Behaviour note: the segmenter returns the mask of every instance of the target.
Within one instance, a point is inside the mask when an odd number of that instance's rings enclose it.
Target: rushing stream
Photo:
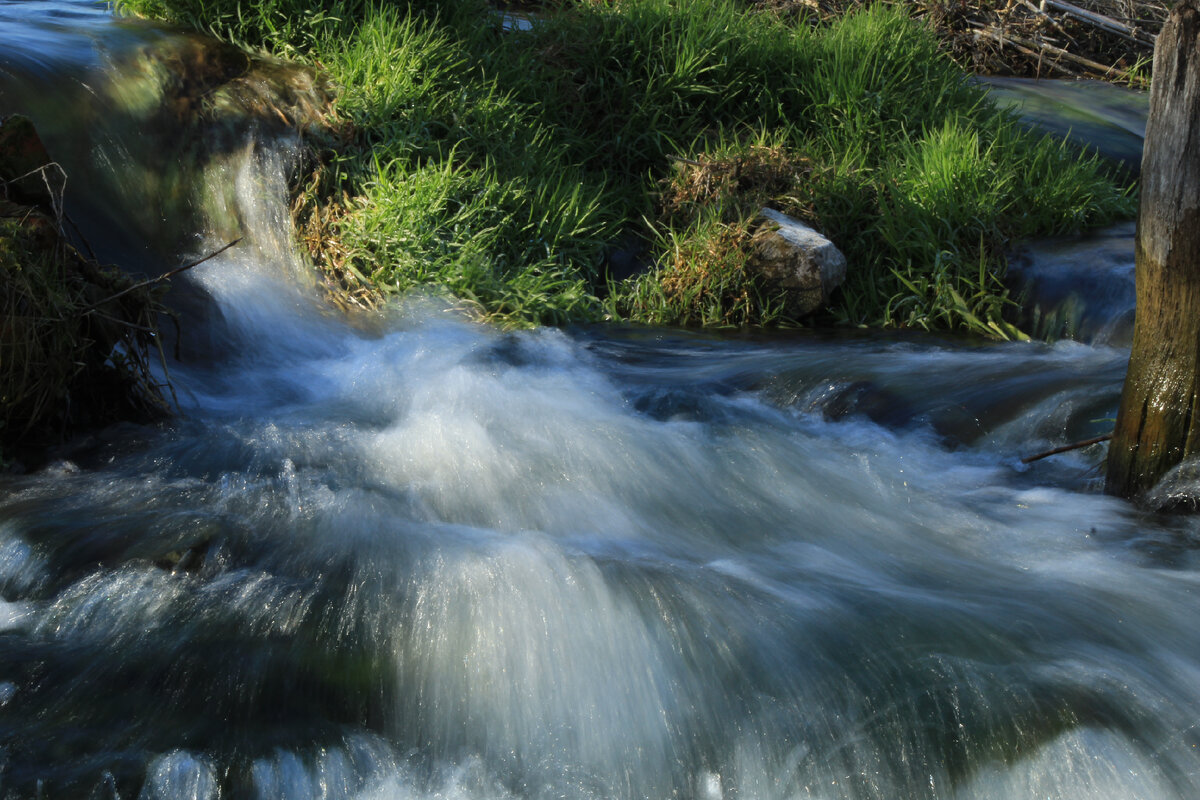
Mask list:
[[[171,259],[210,251],[234,218],[249,242],[196,269],[190,279],[212,306],[183,320],[190,356],[170,369],[184,414],[163,427],[118,426],[83,442],[41,472],[0,481],[0,796],[24,798],[763,798],[1193,798],[1200,794],[1200,639],[1196,524],[1187,518],[1151,517],[1098,492],[1098,447],[1022,467],[1019,456],[1107,430],[1128,356],[1120,338],[1002,346],[928,337],[792,334],[735,337],[610,328],[507,333],[466,323],[434,302],[412,298],[367,332],[318,307],[289,242],[282,173],[288,143],[260,142],[205,173],[222,200],[194,201],[207,226]],[[129,53],[171,36],[110,18],[88,2],[0,2],[0,114],[22,102],[91,199],[76,211],[97,248],[136,257],[137,214],[168,202],[151,195],[118,213],[96,197],[130,197],[119,181],[146,168],[131,126],[79,125],[100,118]],[[164,180],[144,180],[141,191],[163,192]]]

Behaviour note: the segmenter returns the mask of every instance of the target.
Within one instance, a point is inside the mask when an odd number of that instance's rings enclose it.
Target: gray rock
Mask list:
[[[827,238],[812,228],[799,221],[773,210],[764,208],[760,214],[765,220],[751,239],[752,253],[748,267],[770,286],[787,290],[789,316],[801,317],[812,313],[827,303],[833,290],[842,283],[846,274],[846,259],[839,249]]]

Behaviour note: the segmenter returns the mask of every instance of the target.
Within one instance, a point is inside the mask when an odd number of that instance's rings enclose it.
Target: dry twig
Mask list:
[[[1021,459],[1021,463],[1028,464],[1045,458],[1054,455],[1079,449],[1099,443],[1111,440],[1113,434],[1108,434],[1082,441],[1060,446],[1031,456],[1026,457]]]
[[[83,308],[78,313],[82,314],[91,312],[103,305],[130,293],[164,281],[193,268],[219,255],[239,243],[244,237],[240,237],[231,241],[217,250],[197,260],[171,270],[156,277],[136,283],[112,295]]]

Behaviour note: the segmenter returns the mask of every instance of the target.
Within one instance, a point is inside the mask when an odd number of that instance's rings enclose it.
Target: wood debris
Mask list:
[[[1169,3],[1164,0],[951,0],[883,0],[900,3],[935,27],[944,46],[961,65],[978,74],[1026,77],[1062,77],[1100,79],[1145,88],[1149,83],[1154,41],[1167,15]],[[764,12],[823,23],[865,6],[869,0],[757,0],[754,5]]]

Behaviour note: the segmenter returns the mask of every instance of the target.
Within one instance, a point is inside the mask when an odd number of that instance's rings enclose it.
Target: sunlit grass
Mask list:
[[[567,4],[524,32],[503,32],[498,15],[473,0],[393,6],[366,2],[277,0],[127,0],[121,7],[184,22],[243,44],[321,66],[339,89],[335,112],[343,135],[326,144],[327,179],[311,185],[339,208],[333,231],[342,263],[386,292],[441,291],[473,305],[483,315],[516,323],[558,323],[614,316],[661,324],[735,325],[789,323],[777,294],[755,283],[743,266],[759,203],[795,214],[829,235],[849,257],[848,280],[822,319],[846,324],[971,329],[994,336],[1016,335],[1005,322],[1003,247],[1014,238],[1065,232],[1132,214],[1133,197],[1096,162],[1063,145],[1025,132],[942,54],[931,34],[895,7],[877,6],[825,26],[791,25],[732,1],[621,0]],[[686,179],[673,158],[740,163],[752,153],[770,152],[806,168],[754,192],[736,182],[681,216],[665,199]],[[603,272],[606,247],[630,230],[643,238],[652,267],[642,275],[616,282]]]

